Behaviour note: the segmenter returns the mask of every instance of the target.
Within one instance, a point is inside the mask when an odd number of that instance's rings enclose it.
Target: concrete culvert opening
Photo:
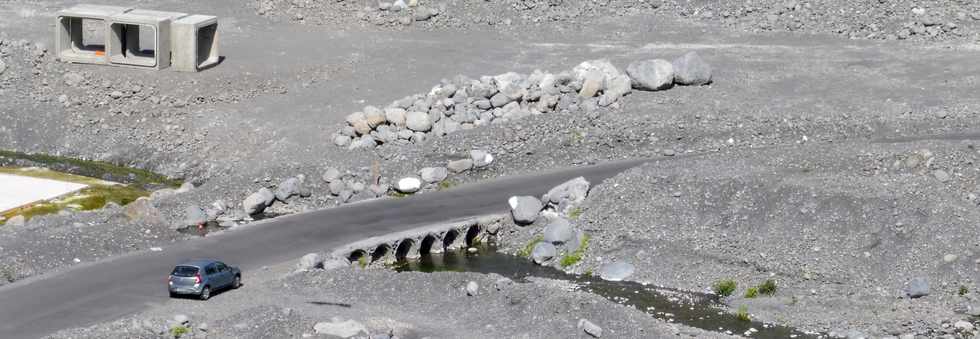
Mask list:
[[[112,49],[111,56],[113,62],[123,64],[152,67],[156,65],[156,51],[158,48],[158,36],[155,27],[147,25],[116,23],[111,24],[111,36],[113,43],[110,44]]]
[[[395,257],[396,255],[396,260],[404,260],[411,254],[410,252],[415,242],[411,239],[403,239],[399,244],[396,250]]]
[[[423,238],[422,242],[420,244],[420,250],[419,248],[420,255],[427,255],[431,253],[432,247],[438,240],[435,236],[430,234]]]
[[[480,234],[480,229],[479,225],[471,225],[467,231],[466,238],[465,237],[467,247],[472,247],[475,245]]]
[[[219,58],[217,51],[217,23],[216,23],[199,28],[197,36],[197,47],[196,64],[199,69],[207,67],[218,62]]]
[[[361,258],[365,257],[366,256],[366,252],[362,250],[356,250],[352,252],[351,252],[349,256],[348,255],[348,260],[353,263],[355,263],[361,260]]]
[[[371,260],[372,262],[377,261],[387,255],[390,250],[390,247],[386,244],[382,244],[377,247],[371,254]]]
[[[459,235],[457,230],[449,230],[445,235],[443,239],[443,248],[445,249],[450,247],[455,242]]]

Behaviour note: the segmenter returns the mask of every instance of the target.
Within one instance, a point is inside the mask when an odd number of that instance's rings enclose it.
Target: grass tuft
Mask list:
[[[749,287],[746,291],[744,297],[747,298],[754,298],[758,297],[759,293],[759,291],[757,287]]]
[[[961,296],[963,296],[969,293],[969,291],[968,287],[964,285],[960,285],[959,287],[958,294]]]
[[[581,207],[576,207],[569,211],[569,218],[573,220],[577,220],[581,215],[583,211]]]
[[[586,251],[590,240],[590,236],[584,235],[579,246],[573,253],[567,254],[561,258],[560,265],[564,268],[568,267],[580,262]]]
[[[450,180],[446,180],[442,181],[438,184],[439,190],[447,190],[457,185],[454,181]]]
[[[738,309],[736,313],[736,318],[741,321],[747,322],[751,321],[751,318],[748,312],[747,306],[743,305],[738,308]]]
[[[531,254],[535,246],[539,243],[544,240],[543,235],[538,235],[531,240],[528,244],[526,244],[524,248],[519,251],[517,255],[520,257],[530,257]]]
[[[775,296],[777,289],[776,283],[773,279],[768,279],[758,286],[758,292],[765,295],[770,296]]]
[[[730,296],[733,294],[737,286],[737,284],[734,280],[730,279],[725,279],[715,283],[713,286],[713,290],[715,294],[725,297]]]
[[[188,334],[191,330],[188,327],[180,325],[176,325],[172,327],[171,326],[170,333],[174,338],[180,338],[184,335]]]
[[[358,259],[358,263],[361,268],[365,268],[368,266],[369,262],[367,258],[367,255],[366,254],[361,256]]]

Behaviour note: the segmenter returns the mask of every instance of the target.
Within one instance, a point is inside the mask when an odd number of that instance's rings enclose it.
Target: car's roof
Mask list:
[[[187,266],[204,267],[212,263],[218,262],[218,260],[208,259],[196,259],[192,260],[189,260],[182,263],[176,266]]]

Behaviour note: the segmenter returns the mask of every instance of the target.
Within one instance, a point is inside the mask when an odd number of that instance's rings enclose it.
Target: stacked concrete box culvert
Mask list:
[[[132,10],[132,8],[115,6],[97,5],[87,5],[83,4],[59,11],[56,16],[55,27],[55,48],[57,58],[63,62],[97,64],[108,64],[108,59],[105,50],[109,34],[107,22],[112,17]]]
[[[173,66],[176,71],[194,72],[214,66],[219,62],[218,46],[217,17],[204,15],[191,15],[175,20],[172,24]]]
[[[127,12],[109,17],[109,35],[107,49],[107,53],[110,63],[114,65],[160,69],[170,67],[171,59],[171,45],[170,41],[171,21],[187,15],[183,13],[169,12],[134,9]]]
[[[108,65],[139,68],[163,69],[173,66],[176,71],[195,72],[214,66],[219,62],[218,47],[217,17],[205,15],[189,15],[185,13],[136,9],[125,7],[82,4],[59,11],[56,20],[55,37],[57,57],[64,62]]]

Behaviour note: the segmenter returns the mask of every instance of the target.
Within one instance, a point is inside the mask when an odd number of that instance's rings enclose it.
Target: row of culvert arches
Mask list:
[[[430,233],[420,238],[405,238],[393,244],[384,243],[368,249],[358,249],[351,252],[348,256],[348,260],[353,263],[362,262],[366,259],[371,263],[393,256],[395,261],[401,261],[411,258],[458,249],[465,243],[465,249],[475,245],[482,229],[477,225],[470,225],[466,230],[465,235],[461,235],[461,230],[451,229],[441,234]]]

